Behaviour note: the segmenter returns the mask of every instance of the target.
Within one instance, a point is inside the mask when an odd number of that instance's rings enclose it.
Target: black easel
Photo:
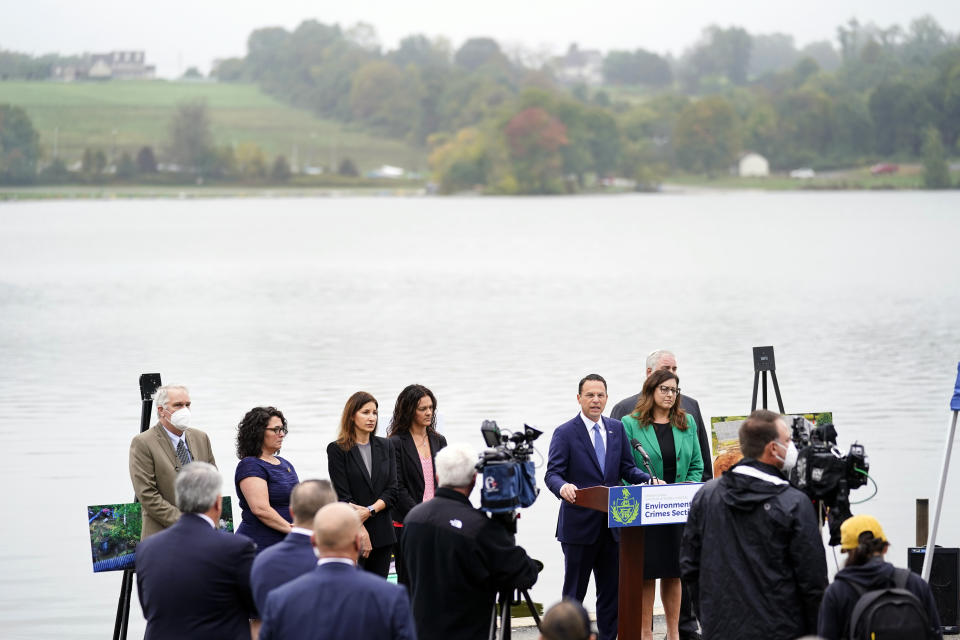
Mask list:
[[[767,373],[770,372],[780,414],[785,414],[784,408],[777,380],[773,346],[765,346],[763,347],[753,347],[754,368],[755,372],[752,401],[751,412],[757,409],[758,388],[760,384],[760,378],[762,372],[762,386],[763,390],[762,401],[762,408],[767,410]]]
[[[127,636],[132,588],[134,580],[134,569],[128,568],[123,571],[122,580],[113,636],[113,640],[126,640]],[[161,384],[161,377],[159,373],[141,374],[139,381],[142,404],[141,409],[140,434],[148,429],[151,418],[154,393]],[[134,502],[138,501],[135,495]]]

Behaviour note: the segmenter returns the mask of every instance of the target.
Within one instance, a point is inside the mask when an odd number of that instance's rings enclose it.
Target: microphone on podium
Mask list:
[[[632,438],[630,441],[632,447],[639,452],[643,460],[646,470],[652,479],[657,479],[651,468],[650,457],[640,443],[637,438]]]

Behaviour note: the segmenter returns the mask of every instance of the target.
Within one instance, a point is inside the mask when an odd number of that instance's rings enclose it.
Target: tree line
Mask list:
[[[276,97],[324,116],[359,124],[387,135],[429,145],[432,169],[442,190],[453,191],[480,185],[497,192],[549,193],[580,188],[587,177],[625,176],[646,185],[675,170],[707,175],[726,171],[745,150],[766,155],[774,171],[805,167],[823,169],[868,164],[882,158],[912,159],[939,145],[941,155],[954,153],[960,133],[960,41],[927,15],[902,26],[884,28],[851,20],[837,28],[837,47],[827,40],[799,47],[785,34],[752,34],[738,27],[704,29],[699,40],[676,58],[645,50],[609,51],[602,59],[603,85],[563,84],[561,64],[583,53],[573,46],[563,58],[553,59],[521,51],[506,51],[492,38],[472,38],[454,50],[447,41],[412,34],[392,50],[382,51],[371,27],[362,24],[348,30],[308,20],[292,31],[273,27],[252,32],[245,58],[225,61],[214,71],[221,81],[253,81]]]
[[[960,40],[927,15],[905,26],[880,27],[851,20],[837,28],[836,44],[826,40],[799,47],[785,34],[751,34],[739,27],[707,26],[698,40],[676,58],[641,49],[608,51],[599,62],[600,84],[569,80],[569,65],[590,64],[590,56],[572,45],[565,56],[554,57],[520,49],[506,50],[492,38],[472,38],[455,49],[448,41],[411,34],[394,49],[383,50],[372,27],[362,23],[347,29],[309,19],[294,29],[264,28],[250,33],[245,57],[221,61],[211,73],[221,82],[254,82],[267,94],[320,115],[429,148],[433,177],[444,192],[478,187],[501,193],[551,193],[581,189],[591,180],[625,176],[642,186],[656,184],[661,176],[678,171],[708,175],[726,172],[742,152],[753,151],[766,156],[775,171],[808,166],[819,170],[867,164],[883,159],[945,158],[956,152],[960,128]],[[232,166],[208,143],[205,167]],[[242,154],[233,149],[234,165]]]

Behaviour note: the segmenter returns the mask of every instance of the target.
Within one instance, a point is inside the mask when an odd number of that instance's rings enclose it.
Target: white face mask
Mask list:
[[[787,474],[795,467],[798,457],[798,451],[794,442],[791,440],[785,448],[786,450],[784,458],[777,457],[783,464],[782,471]],[[782,447],[784,446],[780,441],[774,441],[777,445]]]
[[[182,408],[170,414],[169,420],[172,425],[179,430],[183,431],[190,427],[191,417],[190,409],[186,407],[182,407]]]

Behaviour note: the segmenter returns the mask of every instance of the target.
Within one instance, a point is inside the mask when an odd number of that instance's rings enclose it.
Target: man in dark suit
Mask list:
[[[251,637],[249,619],[256,614],[249,582],[250,567],[255,553],[255,544],[247,538],[218,531],[216,527],[221,515],[221,476],[213,465],[202,462],[192,462],[183,467],[175,480],[176,504],[182,515],[173,526],[141,542],[136,549],[135,560],[139,600],[147,623],[144,640],[173,638],[234,640]]]
[[[260,612],[265,608],[267,595],[275,588],[290,581],[299,576],[312,570],[316,565],[317,559],[310,539],[315,515],[325,505],[336,501],[337,496],[329,480],[306,480],[296,485],[291,492],[290,501],[290,510],[293,516],[292,530],[282,541],[267,548],[258,555],[252,565],[250,581],[257,608]]]
[[[129,471],[135,493],[142,506],[142,540],[174,524],[181,515],[175,504],[175,480],[182,467],[190,461],[201,461],[216,465],[209,439],[205,433],[191,426],[191,401],[188,389],[181,385],[170,384],[159,387],[155,395],[158,423],[148,430],[134,437],[131,443],[129,455]]]
[[[607,401],[606,381],[598,374],[591,374],[580,380],[577,399],[582,409],[578,415],[555,430],[551,440],[545,482],[549,489],[562,501],[558,517],[557,536],[562,545],[565,561],[563,596],[583,602],[591,572],[595,579],[597,594],[597,620],[600,640],[611,640],[617,636],[619,566],[618,539],[608,527],[606,514],[576,505],[576,490],[601,485],[618,485],[623,479],[635,484],[650,481],[650,476],[636,467],[621,422],[601,416]]]
[[[713,478],[713,468],[710,441],[701,413],[698,402],[684,392],[681,396],[681,408],[693,417],[697,427],[697,432],[703,463],[702,482],[706,483]],[[680,640],[700,640],[700,635],[698,622],[694,613],[690,596],[686,588],[682,588],[679,622]],[[646,365],[646,377],[650,376],[652,372],[661,369],[668,370],[676,374],[678,368],[676,356],[671,352],[663,349],[654,351],[647,356]],[[619,420],[633,412],[639,399],[639,393],[618,402],[611,412],[611,417]]]
[[[259,636],[260,640],[318,640],[322,638],[341,638],[399,640],[417,640],[408,596],[405,589],[357,568],[356,564],[360,549],[360,519],[355,510],[345,503],[331,503],[319,510],[315,518],[312,540],[319,553],[320,559],[315,569],[275,589],[268,595]]]

